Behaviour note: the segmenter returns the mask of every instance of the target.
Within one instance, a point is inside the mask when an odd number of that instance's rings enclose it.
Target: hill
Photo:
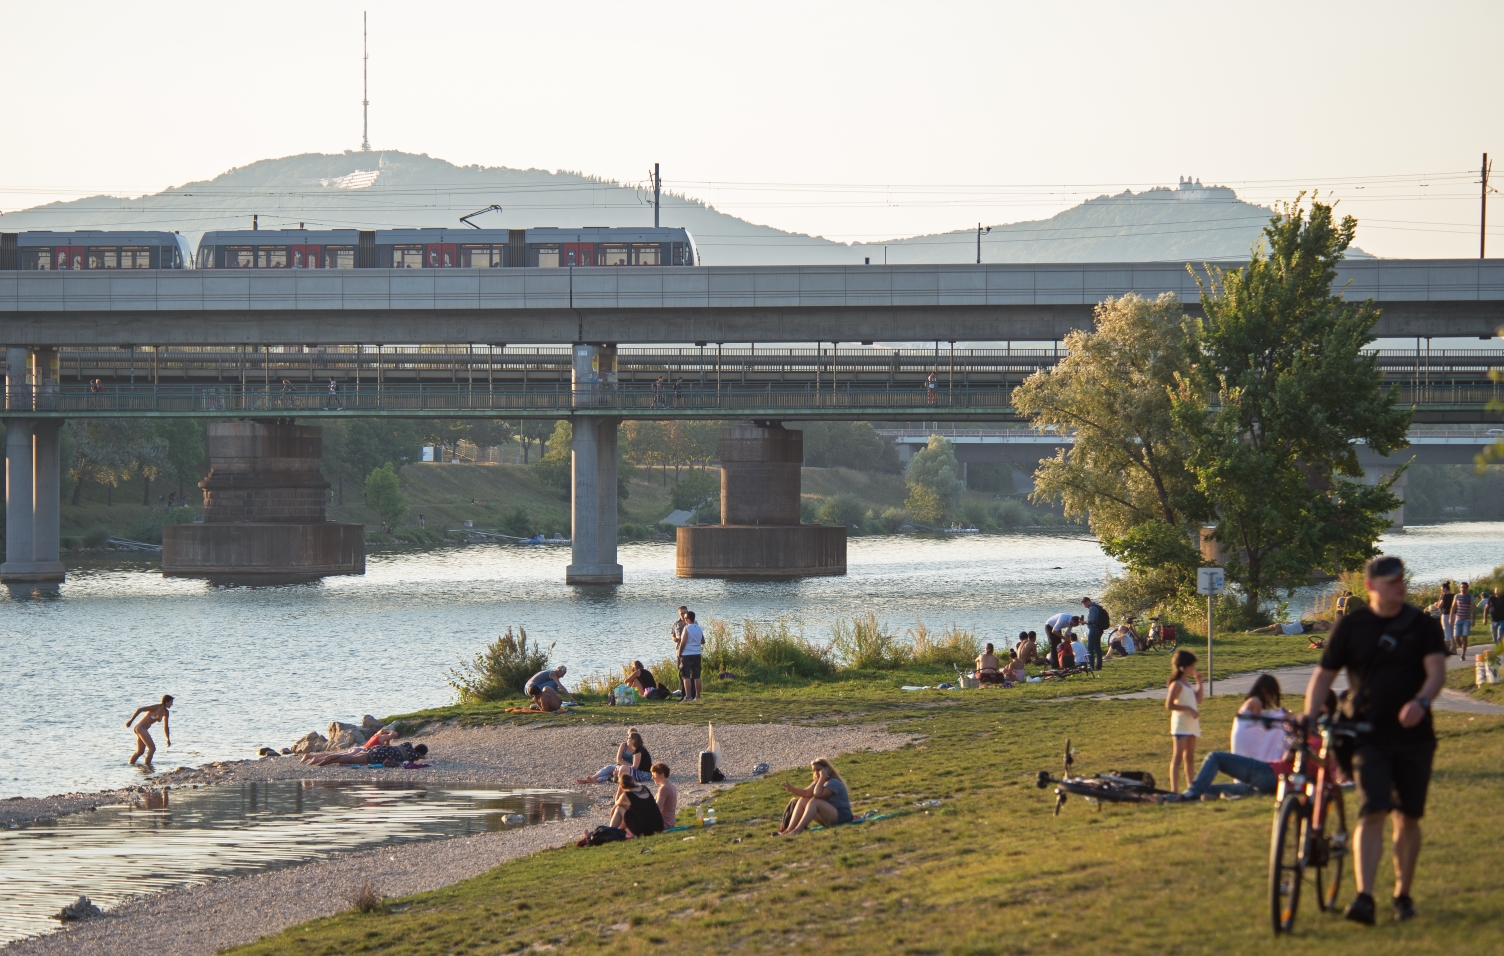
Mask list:
[[[575,172],[457,165],[422,154],[348,151],[340,154],[307,154],[263,160],[199,181],[134,198],[96,196],[0,214],[0,231],[105,228],[180,229],[194,245],[205,230],[249,228],[255,215],[261,228],[308,227],[378,228],[458,225],[458,217],[496,203],[505,209],[477,220],[488,227],[640,225],[651,222],[652,210],[636,187]],[[983,258],[987,262],[1086,261],[1191,261],[1245,258],[1272,210],[1239,200],[1231,189],[1183,181],[1176,187],[1097,197],[1045,220],[998,225],[983,240]],[[751,223],[689,197],[665,194],[661,222],[687,228],[695,236],[704,265],[855,264],[864,261],[900,263],[971,262],[975,257],[975,233],[967,231],[895,239],[887,242],[846,244]]]

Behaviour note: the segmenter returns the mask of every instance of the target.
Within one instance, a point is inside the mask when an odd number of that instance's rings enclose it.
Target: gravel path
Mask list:
[[[296,924],[350,908],[349,893],[369,878],[385,896],[399,896],[444,886],[479,874],[507,860],[575,842],[585,827],[606,821],[599,808],[582,818],[468,837],[405,844],[337,856],[329,860],[197,885],[131,900],[97,919],[42,937],[14,942],[0,949],[6,955],[152,953],[156,956],[198,956],[252,941]],[[467,728],[443,724],[416,736],[430,746],[434,768],[414,771],[308,767],[289,757],[217,765],[163,776],[175,787],[274,779],[370,779],[574,787],[573,781],[610,762],[626,730],[619,726],[582,725],[561,717],[561,724]],[[680,790],[681,810],[716,789],[750,778],[751,766],[762,761],[776,770],[802,765],[817,756],[897,749],[912,739],[868,726],[816,727],[776,724],[728,724],[716,729],[727,783],[708,787],[692,783],[691,770],[706,742],[705,727],[643,724],[638,726],[655,760],[670,764]],[[50,814],[34,806],[32,816],[59,814],[103,803],[104,794],[58,797]],[[601,784],[594,789],[603,797],[612,789]]]

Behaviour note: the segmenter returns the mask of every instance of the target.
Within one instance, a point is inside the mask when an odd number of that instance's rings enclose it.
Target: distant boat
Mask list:
[[[975,527],[964,528],[958,525],[954,525],[943,530],[946,534],[979,534],[980,530]]]
[[[556,532],[554,538],[546,538],[540,533],[529,539],[525,543],[532,545],[564,545],[571,544],[571,539],[562,537],[562,534]]]

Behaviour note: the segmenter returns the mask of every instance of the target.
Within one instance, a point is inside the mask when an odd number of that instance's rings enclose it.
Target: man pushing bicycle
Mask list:
[[[1405,602],[1404,564],[1395,556],[1379,556],[1364,566],[1369,605],[1360,605],[1341,618],[1328,637],[1320,663],[1307,687],[1305,713],[1314,717],[1339,672],[1346,667],[1350,691],[1342,707],[1345,718],[1372,726],[1353,740],[1350,766],[1361,802],[1354,838],[1355,872],[1358,894],[1344,913],[1347,919],[1368,925],[1375,923],[1374,882],[1381,852],[1384,819],[1393,812],[1393,854],[1396,879],[1392,904],[1395,921],[1409,920],[1417,914],[1409,892],[1421,845],[1421,825],[1436,742],[1429,710],[1445,679],[1446,646],[1440,622]]]

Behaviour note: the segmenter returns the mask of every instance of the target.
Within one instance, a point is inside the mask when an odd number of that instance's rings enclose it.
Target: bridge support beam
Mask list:
[[[615,585],[623,582],[623,570],[617,559],[618,505],[617,492],[617,455],[619,419],[577,415],[572,419],[571,470],[572,563],[566,568],[566,583],[573,585]],[[612,403],[617,384],[617,348],[611,344],[578,344],[573,347],[572,391],[575,408],[589,408]]]
[[[6,426],[6,550],[4,563],[0,565],[0,583],[61,582],[65,577],[59,554],[59,420],[12,419]],[[57,352],[49,349],[32,350],[13,348],[6,350],[6,409],[29,411],[55,394]]]
[[[680,577],[733,578],[781,578],[845,574],[847,569],[847,528],[800,524],[802,431],[784,429],[778,422],[758,422],[721,429],[719,456],[721,463],[721,524],[681,527],[676,534],[676,574]]]

